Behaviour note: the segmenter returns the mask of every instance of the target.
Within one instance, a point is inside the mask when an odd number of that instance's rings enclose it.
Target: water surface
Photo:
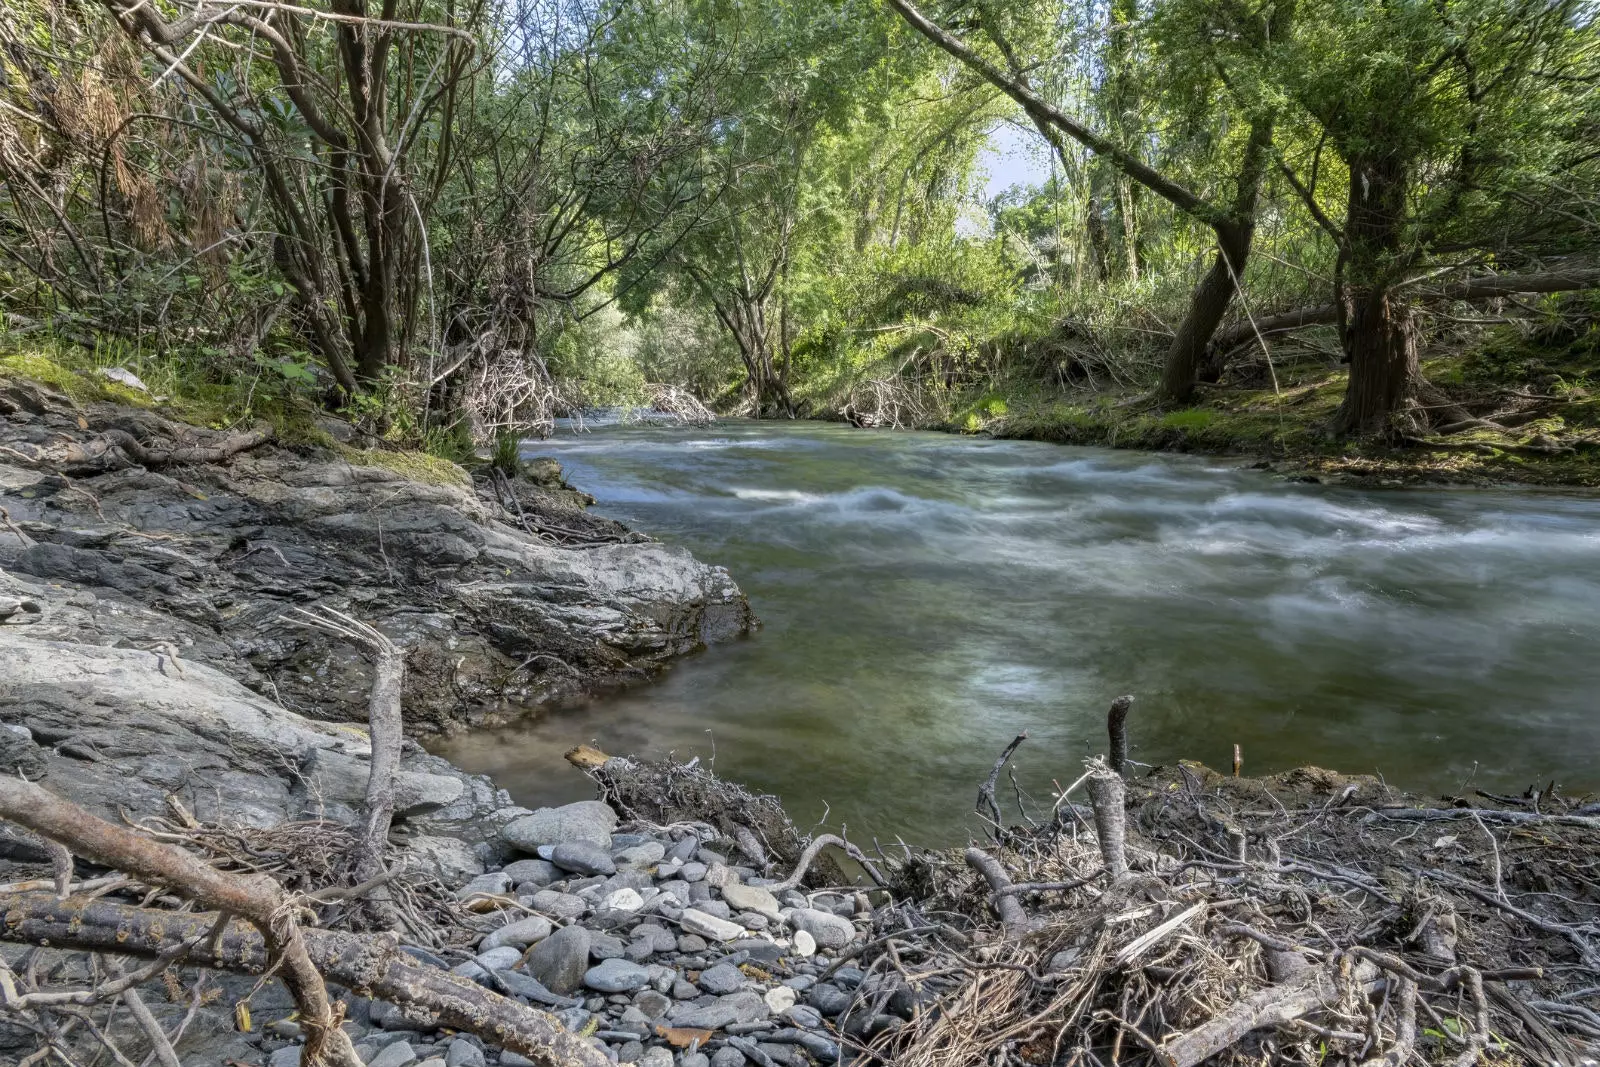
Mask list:
[[[1019,787],[1048,807],[1052,782],[1075,779],[1085,756],[1104,749],[1104,710],[1117,693],[1135,693],[1134,758],[1156,764],[1186,757],[1226,767],[1236,742],[1257,774],[1308,763],[1385,776],[1392,784],[1421,790],[1516,789],[1555,778],[1572,789],[1600,786],[1600,498],[1514,491],[1368,491],[1284,483],[1230,461],[827,426],[728,423],[708,430],[606,428],[531,445],[528,454],[553,454],[606,513],[731,569],[766,625],[754,637],[680,661],[656,683],[551,714],[542,721],[454,740],[439,750],[468,769],[489,773],[527,805],[585,798],[591,789],[559,756],[585,740],[610,751],[714,759],[720,772],[781,796],[800,822],[846,823],[854,835],[949,841],[966,829],[976,787],[1005,743],[1025,729],[1031,736],[1016,758]]]

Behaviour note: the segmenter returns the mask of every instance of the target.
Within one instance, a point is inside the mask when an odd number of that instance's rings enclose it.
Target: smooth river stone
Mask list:
[[[535,852],[541,845],[556,845],[569,842],[584,842],[605,848],[611,845],[611,833],[618,823],[618,816],[610,806],[600,801],[583,801],[559,807],[538,809],[530,814],[513,820],[501,829],[500,836],[509,844],[526,852]]]
[[[623,993],[632,992],[648,985],[651,973],[644,967],[620,958],[606,960],[584,973],[583,985],[603,993]]]
[[[780,918],[781,910],[777,900],[767,889],[734,882],[726,885],[723,889],[723,899],[736,910],[756,912],[772,919]]]
[[[695,909],[686,909],[680,920],[683,929],[690,933],[724,942],[730,941],[746,936],[746,930],[737,924]]]
[[[850,921],[827,912],[807,908],[793,910],[789,916],[789,922],[798,930],[809,934],[820,947],[836,949],[845,947],[855,936],[855,927]]]

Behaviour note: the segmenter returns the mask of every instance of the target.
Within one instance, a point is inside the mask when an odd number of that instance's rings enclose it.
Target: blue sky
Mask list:
[[[985,175],[982,196],[986,201],[1016,185],[1042,184],[1049,176],[1050,166],[1047,144],[1032,128],[1007,122],[998,124],[991,132],[987,146],[980,151],[978,165]]]

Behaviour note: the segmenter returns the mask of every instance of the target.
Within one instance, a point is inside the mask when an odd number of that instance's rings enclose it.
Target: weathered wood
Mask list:
[[[1114,882],[1129,875],[1129,867],[1126,855],[1126,811],[1125,802],[1126,788],[1122,777],[1097,758],[1093,763],[1088,788],[1094,810],[1097,833],[1107,870]]]
[[[1341,1000],[1350,981],[1364,989],[1379,980],[1378,968],[1367,961],[1356,965],[1346,979],[1340,961],[1329,965],[1313,968],[1290,980],[1270,987],[1243,999],[1202,1025],[1177,1036],[1154,1050],[1164,1067],[1193,1067],[1235,1044],[1252,1031],[1285,1024],[1316,1011],[1331,1007]]]
[[[997,859],[980,849],[973,847],[967,849],[964,855],[966,862],[984,877],[992,892],[994,905],[1008,936],[1020,936],[1030,931],[1032,924],[1026,911],[1012,891],[1012,880]]]
[[[1108,737],[1110,748],[1109,762],[1112,770],[1121,775],[1126,775],[1127,771],[1129,742],[1126,727],[1126,720],[1134,700],[1132,695],[1118,696],[1112,703],[1107,715]]]
[[[313,1067],[327,1060],[344,1067],[362,1067],[348,1036],[341,1030],[320,975],[308,956],[292,902],[278,883],[264,875],[225,874],[186,851],[112,824],[28,781],[0,776],[0,816],[68,847],[73,853],[114,868],[152,884],[171,886],[194,898],[202,906],[247,918],[259,931],[299,1009],[307,1037],[305,1063]]]
[[[437,1015],[442,1025],[473,1034],[491,1044],[519,1053],[549,1067],[607,1067],[606,1056],[584,1039],[562,1028],[553,1016],[501,996],[469,980],[429,966],[399,950],[396,940],[388,935],[359,935],[312,929],[301,933],[310,960],[325,977],[360,994]],[[0,940],[152,958],[194,939],[184,961],[189,964],[238,973],[259,974],[269,965],[268,949],[260,934],[248,922],[230,921],[215,940],[207,936],[219,920],[216,913],[176,913],[87,898],[56,899],[51,892],[0,893]]]

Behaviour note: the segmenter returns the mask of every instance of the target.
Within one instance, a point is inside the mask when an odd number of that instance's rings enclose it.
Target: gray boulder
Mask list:
[[[618,823],[618,815],[606,804],[599,801],[582,801],[560,807],[542,808],[512,821],[502,829],[501,836],[509,845],[532,854],[542,845],[557,845],[570,842],[583,842],[609,849],[612,831]]]
[[[586,928],[570,926],[556,931],[536,945],[528,955],[525,970],[554,994],[570,994],[582,987],[585,972],[589,965],[590,936]]]
[[[615,873],[615,864],[607,850],[590,842],[575,841],[556,844],[551,855],[551,862],[561,869],[582,875],[607,875]]]

